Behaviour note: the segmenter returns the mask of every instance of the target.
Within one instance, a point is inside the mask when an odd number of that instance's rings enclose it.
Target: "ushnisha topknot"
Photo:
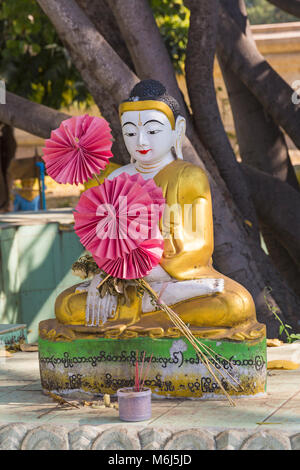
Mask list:
[[[145,98],[152,97],[158,97],[167,94],[167,91],[164,85],[163,85],[158,81],[151,79],[141,80],[138,84],[136,84],[130,93],[130,98],[135,97]]]
[[[176,99],[169,95],[168,94],[166,88],[158,80],[146,79],[148,80],[143,80],[136,84],[132,90],[131,90],[129,98],[121,103],[119,107],[120,118],[125,111],[136,110],[156,109],[167,115],[173,129],[175,129],[175,122],[178,115],[180,115],[180,107]]]

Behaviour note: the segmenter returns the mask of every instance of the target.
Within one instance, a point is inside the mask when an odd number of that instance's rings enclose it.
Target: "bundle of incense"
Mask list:
[[[229,401],[231,405],[235,406],[234,402],[213,370],[213,367],[225,380],[229,377],[237,386],[237,387],[230,382],[230,386],[236,391],[243,390],[243,388],[233,376],[219,363],[219,370],[207,356],[209,356],[214,359],[212,354],[213,350],[196,338],[192,333],[188,327],[175,312],[162,301],[160,297],[144,279],[136,279],[137,284],[149,293],[160,309],[166,313],[172,322],[186,338],[192,346],[200,360],[204,363],[208,371],[214,378],[221,389]],[[139,392],[138,366],[136,362],[136,367],[135,390]],[[107,275],[100,283],[97,287],[99,288],[111,276]],[[230,363],[225,357],[225,360]],[[200,348],[201,348],[205,351],[203,352]],[[222,358],[219,354],[218,356]],[[149,368],[150,363],[148,365]]]
[[[213,368],[225,379],[224,372],[238,385],[239,389],[243,389],[241,385],[237,382],[235,378],[230,375],[228,371],[219,364],[220,369],[223,369],[223,371],[217,369],[213,363],[207,358],[206,353],[212,358],[211,349],[205,345],[195,337],[187,326],[175,312],[169,307],[160,300],[158,295],[144,279],[142,279],[138,282],[149,292],[149,294],[153,297],[157,304],[157,306],[167,314],[172,322],[187,339],[194,349],[199,359],[203,361],[207,369],[214,378],[221,389],[229,401],[231,405],[235,406],[234,402],[228,393],[225,389],[221,381],[214,372]],[[230,384],[235,391],[239,391],[234,385]],[[202,347],[205,353],[199,348]]]
[[[150,359],[147,366],[143,379],[142,380],[142,375],[144,367],[145,357],[146,353],[144,350],[141,367],[140,371],[139,372],[138,363],[138,351],[136,351],[135,375],[135,385],[134,389],[136,392],[141,391],[143,391],[144,384],[147,377],[147,376],[152,359],[153,355],[153,353],[151,354]]]

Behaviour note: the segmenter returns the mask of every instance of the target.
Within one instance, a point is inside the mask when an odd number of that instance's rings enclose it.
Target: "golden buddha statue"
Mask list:
[[[213,225],[211,195],[207,176],[201,168],[182,160],[181,146],[185,132],[185,119],[181,116],[179,106],[175,99],[167,95],[165,88],[160,83],[153,80],[144,80],[135,86],[128,99],[120,104],[120,117],[125,144],[131,157],[131,163],[115,170],[109,176],[109,180],[123,172],[131,174],[140,173],[145,179],[153,178],[156,184],[162,188],[166,203],[166,208],[160,226],[164,239],[164,252],[160,263],[145,279],[161,295],[161,299],[174,310],[189,327],[195,336],[212,339],[255,340],[265,336],[265,326],[257,322],[254,302],[248,291],[241,285],[216,271],[212,266],[213,242]],[[127,338],[139,336],[162,337],[179,337],[180,333],[174,326],[165,313],[154,308],[146,294],[141,298],[137,296],[134,289],[130,290],[131,303],[129,307],[118,302],[115,297],[107,294],[101,299],[96,288],[100,281],[100,275],[96,275],[90,283],[80,284],[67,289],[58,296],[55,307],[56,325],[61,325],[61,332],[67,328],[74,335],[95,335],[111,338]],[[89,311],[97,312],[104,321],[85,326]],[[187,227],[196,213],[200,216],[196,231]],[[173,208],[172,215],[168,214],[168,208]]]

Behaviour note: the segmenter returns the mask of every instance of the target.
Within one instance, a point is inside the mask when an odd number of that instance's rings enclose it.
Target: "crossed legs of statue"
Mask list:
[[[95,331],[102,332],[108,337],[131,337],[143,335],[154,337],[172,336],[176,337],[180,335],[165,312],[152,310],[145,311],[143,301],[136,296],[134,289],[132,289],[130,306],[117,304],[115,296],[105,296],[102,300],[96,294],[93,299],[90,293],[80,291],[80,286],[74,286],[62,293],[57,299],[55,309],[56,318],[62,323],[72,325],[94,325]],[[224,337],[224,335],[236,340],[253,339],[262,335],[263,325],[257,323],[254,303],[250,294],[236,282],[214,271],[212,276],[224,279],[224,291],[207,295],[195,295],[172,304],[168,302],[171,308],[188,324],[195,335],[205,337]],[[184,291],[187,296],[188,289],[176,289]],[[182,281],[187,284],[190,281]],[[94,280],[95,285],[98,280]]]

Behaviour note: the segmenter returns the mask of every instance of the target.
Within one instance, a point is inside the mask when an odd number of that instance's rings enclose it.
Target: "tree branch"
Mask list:
[[[255,301],[258,319],[267,324],[267,332],[269,337],[276,337],[278,333],[278,326],[271,313],[266,306],[264,298],[264,289],[266,285],[273,287],[270,302],[279,307],[282,317],[297,329],[298,325],[297,309],[300,305],[300,300],[282,279],[269,258],[263,251],[253,237],[245,237],[245,231],[241,226],[243,222],[232,205],[227,195],[227,190],[223,188],[221,184],[217,190],[212,184],[212,195],[214,211],[215,250],[213,258],[218,270],[244,285],[251,293]],[[201,92],[205,93],[209,79],[209,74],[204,66],[197,75],[198,80],[202,73],[206,77]],[[228,211],[234,214],[234,223],[230,224]],[[197,40],[195,47],[203,47],[202,51],[205,55],[205,47]],[[197,105],[192,105],[193,113],[197,112]],[[245,272],[242,267],[243,262],[247,259]],[[217,175],[219,171],[212,169],[212,175]],[[253,271],[254,283],[249,279]],[[239,256],[235,257],[234,250],[238,250]],[[220,190],[224,197],[220,200],[219,194]],[[205,23],[204,28],[211,29]],[[195,7],[199,5],[193,0]],[[224,205],[221,210],[220,203]]]
[[[120,124],[118,107],[118,103],[104,87],[96,81],[92,75],[85,70],[81,70],[81,75],[87,86],[88,90],[89,90],[103,117],[107,120],[111,128],[113,139],[112,149],[113,157],[112,161],[122,165],[129,163],[130,158],[125,145]]]
[[[208,159],[207,153],[195,132],[185,101],[179,88],[173,66],[167,50],[156,23],[151,9],[147,0],[106,0],[114,14],[133,61],[135,69],[140,79],[152,78],[157,80],[164,84],[169,94],[176,98],[181,108],[181,111],[187,122],[187,137],[184,141],[183,148],[185,159],[197,164],[200,156],[200,160]],[[139,14],[135,14],[138,10]]]
[[[258,224],[255,211],[247,188],[247,184],[233,151],[222,122],[217,102],[213,77],[213,70],[217,36],[218,10],[219,0],[186,0],[185,3],[191,12],[186,59],[186,77],[189,94],[194,116],[195,125],[201,139],[212,155],[216,162],[221,175],[228,187],[243,217],[251,222],[253,226],[253,231],[258,240]]]
[[[133,63],[129,52],[113,13],[108,5],[106,0],[76,0],[76,2],[84,12],[100,33],[112,48],[127,65],[131,70],[135,72]]]
[[[147,0],[106,0],[114,14],[133,61],[137,74],[140,79],[147,79],[151,78],[162,82],[165,86],[170,94],[176,98],[184,113],[186,107],[178,86],[173,66],[167,50],[154,18],[153,13]]]
[[[277,238],[274,232],[273,228],[266,224],[264,220],[260,219],[259,220],[262,236],[267,248],[269,257],[271,257],[272,261],[277,269],[278,269],[281,276],[286,281],[289,286],[296,294],[300,299],[300,271],[295,262],[288,252],[282,244],[280,239]]]
[[[14,158],[16,149],[16,141],[14,137],[13,129],[11,126],[1,123],[0,124],[0,213],[8,211],[11,203],[9,196],[10,189],[11,183],[8,173],[8,169],[11,161]]]
[[[37,136],[44,138],[49,138],[52,130],[57,128],[63,120],[70,118],[71,116],[69,115],[30,101],[26,99],[9,92],[6,92],[6,104],[0,104],[0,122],[4,123],[23,130]]]
[[[60,0],[46,1],[40,0],[40,4],[53,23],[62,41],[68,50],[74,64],[80,72],[102,115],[110,124],[114,139],[112,150],[116,162],[123,164],[129,162],[129,156],[124,144],[119,123],[118,104],[128,93],[127,83],[136,83],[138,79],[98,31],[91,19],[104,31],[110,42],[119,47],[119,51],[128,61],[130,57],[123,41],[118,40],[118,29],[113,16],[104,1],[87,3],[86,0],[77,0],[86,9],[87,17],[74,0],[66,2]],[[109,25],[115,28],[115,36],[110,32]],[[100,7],[102,15],[98,15]]]
[[[78,69],[82,71],[84,70],[88,73],[105,88],[118,103],[127,97],[129,92],[138,81],[138,77],[133,73],[98,31],[74,0],[38,0],[39,4],[54,26],[61,39],[68,47],[68,49],[72,54],[73,61]]]
[[[262,106],[255,97],[230,68],[230,63],[226,63],[219,53],[218,58],[227,90],[234,121],[240,155],[243,162],[257,169],[272,175],[289,184],[299,191],[299,185],[290,159],[287,145],[283,134],[279,127],[275,124],[271,116],[267,114]],[[279,272],[298,295],[300,295],[299,270],[285,248],[275,236],[273,230],[265,224],[263,220],[259,219],[260,228],[270,256]],[[222,0],[223,5],[240,29],[240,34],[244,33],[255,46],[247,16],[247,12],[244,0],[233,2],[229,0]]]
[[[225,274],[246,286],[254,297],[257,308],[259,318],[268,324],[268,333],[274,337],[278,334],[278,326],[276,321],[265,305],[263,292],[266,284],[260,273],[264,270],[264,277],[268,279],[268,285],[271,285],[276,296],[276,300],[272,299],[275,305],[277,301],[284,318],[293,323],[292,313],[300,307],[300,302],[282,281],[269,260],[257,243],[251,242],[239,213],[238,213],[229,193],[209,152],[205,150],[201,144],[198,150],[197,142],[192,139],[195,145],[209,172],[214,210],[215,244],[216,248],[214,258],[218,265],[218,269]],[[166,79],[159,75],[153,75],[157,70],[156,64],[160,65],[159,61],[153,60],[154,56],[144,40],[146,32],[141,35],[135,36],[135,27],[139,31],[140,19],[144,17],[142,12],[138,16],[135,10],[128,20],[134,20],[134,26],[126,22],[126,18],[122,21],[130,33],[131,39],[138,43],[135,50],[136,59],[142,69],[146,49],[150,60],[148,71],[152,72],[149,76],[160,80],[166,85]],[[188,154],[185,147],[184,157],[196,164],[202,164],[193,150],[193,154]],[[131,3],[126,0],[127,8],[132,7]],[[126,46],[131,50],[128,41]],[[119,2],[121,8],[123,3]],[[116,19],[120,15],[116,14]],[[259,260],[260,265],[256,264]],[[125,37],[128,38],[128,32]],[[137,61],[134,66],[137,67]]]
[[[258,260],[264,260],[262,268],[269,270],[268,278],[273,289],[277,293],[283,290],[284,300],[280,305],[284,317],[288,319],[289,309],[293,312],[299,310],[300,306],[298,301],[292,293],[285,288],[268,261],[264,257],[258,244],[253,242],[247,233],[239,214],[223,181],[220,177],[217,169],[208,152],[202,146],[203,154],[207,153],[207,160],[209,167],[214,209],[215,231],[215,240],[219,253],[217,254],[218,262],[221,272],[241,282],[252,294],[255,300],[259,317],[268,323],[270,335],[277,335],[277,323],[266,307],[263,296],[265,282],[259,271]],[[114,100],[118,103],[127,96],[138,79],[122,61],[100,34],[92,23],[73,0],[37,0],[53,23],[58,33],[72,55],[73,59],[80,70],[84,69],[109,92]],[[190,144],[191,154],[185,153],[185,157],[196,164],[203,166],[193,146]]]
[[[243,162],[258,169],[277,177],[282,181],[287,182],[297,190],[299,187],[293,166],[291,162],[287,145],[282,131],[274,122],[271,116],[267,114],[262,106],[256,98],[230,68],[230,63],[224,63],[221,56],[217,56],[227,90],[233,116],[236,134],[238,142],[240,155]]]
[[[268,0],[268,2],[276,6],[282,10],[290,14],[299,18],[300,18],[300,0]]]
[[[220,16],[218,42],[217,46],[219,52],[230,67],[249,89],[262,105],[268,114],[270,114],[278,126],[282,127],[294,142],[297,147],[300,148],[300,136],[299,132],[300,122],[300,106],[292,103],[292,96],[294,92],[290,86],[277,74],[262,56],[252,42],[247,38],[245,34],[240,34],[240,30],[233,19],[229,15],[224,7],[222,2],[220,2]]]
[[[261,220],[272,229],[275,235],[281,242],[300,270],[300,193],[289,185],[272,176],[244,164],[241,165],[247,178],[248,184],[251,189],[251,194],[258,214]]]

